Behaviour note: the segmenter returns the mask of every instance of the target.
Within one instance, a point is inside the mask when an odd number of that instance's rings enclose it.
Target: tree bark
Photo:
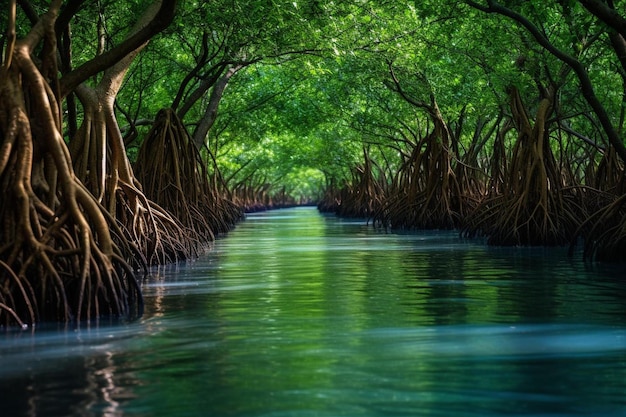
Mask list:
[[[214,85],[204,115],[196,129],[193,135],[193,141],[197,148],[200,149],[204,146],[207,134],[217,118],[218,109],[225,90],[230,79],[244,66],[240,64],[229,67],[227,71],[222,75]]]

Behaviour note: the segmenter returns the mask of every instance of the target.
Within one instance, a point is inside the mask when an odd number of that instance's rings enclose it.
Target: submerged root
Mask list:
[[[626,195],[622,195],[606,206],[593,214],[579,228],[575,237],[580,235],[584,238],[583,255],[584,259],[597,261],[622,262],[626,259]],[[572,253],[576,243],[573,238],[570,247],[570,254]]]
[[[489,245],[506,246],[554,246],[567,244],[571,239],[585,212],[576,193],[563,191],[561,194],[551,193],[545,202],[533,202],[523,196],[516,199],[512,199],[504,195],[496,196],[483,201],[474,213],[469,216],[463,229],[463,234],[468,237],[485,236]]]

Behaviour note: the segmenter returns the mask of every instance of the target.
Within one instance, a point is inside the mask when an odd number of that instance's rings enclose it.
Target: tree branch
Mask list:
[[[18,0],[18,2],[20,6],[31,23],[33,25],[35,25],[39,19],[39,17],[37,13],[28,0]]]
[[[116,47],[96,57],[77,68],[66,74],[60,80],[61,92],[62,98],[71,92],[80,84],[92,76],[113,66],[129,54],[141,46],[167,27],[173,19],[177,2],[174,0],[162,0],[161,6],[154,19],[138,32]]]
[[[616,10],[605,2],[600,0],[578,0],[589,12],[596,16],[596,17],[626,38],[626,18],[620,15],[617,10]]]
[[[535,39],[537,43],[557,58],[572,68],[579,80],[583,95],[591,107],[598,118],[607,136],[610,143],[615,149],[622,161],[626,162],[626,148],[618,132],[614,126],[609,115],[595,93],[593,85],[588,73],[580,61],[574,57],[559,49],[554,45],[550,41],[539,28],[519,13],[507,7],[503,6],[494,0],[487,0],[488,7],[470,0],[466,0],[467,4],[486,13],[496,13],[507,17],[515,21],[525,28]]]

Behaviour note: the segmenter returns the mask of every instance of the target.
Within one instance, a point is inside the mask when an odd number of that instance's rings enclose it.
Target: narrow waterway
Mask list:
[[[2,416],[466,416],[626,416],[626,271],[622,267],[589,265],[567,257],[564,249],[492,248],[475,241],[464,241],[454,232],[385,233],[359,221],[348,221],[322,215],[311,207],[252,214],[200,260],[157,269],[143,284],[147,310],[141,320],[123,325],[11,332],[0,335],[0,404]]]

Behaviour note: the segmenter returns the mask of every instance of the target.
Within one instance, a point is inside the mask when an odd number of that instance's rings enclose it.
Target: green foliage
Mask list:
[[[128,125],[153,118],[158,109],[171,105],[179,92],[183,102],[220,68],[242,64],[243,68],[233,76],[222,98],[216,120],[205,141],[230,185],[265,180],[275,189],[310,190],[313,199],[322,183],[339,183],[350,178],[352,168],[361,163],[363,146],[369,146],[373,158],[390,173],[430,127],[425,111],[409,104],[391,88],[390,63],[405,91],[417,102],[427,103],[434,96],[446,122],[459,133],[455,136],[461,157],[472,145],[478,124],[493,123],[508,107],[507,88],[515,85],[532,114],[540,95],[538,86],[556,83],[560,100],[555,116],[580,136],[604,146],[607,138],[580,92],[580,86],[574,74],[544,48],[522,27],[501,14],[485,13],[469,4],[487,8],[489,1],[429,1],[219,0],[210,2],[182,1],[174,24],[153,40],[135,61],[117,98],[121,126],[126,134]],[[615,126],[623,131],[624,115],[624,72],[610,46],[605,27],[577,1],[548,2],[535,0],[501,2],[534,23],[557,48],[579,59],[592,78],[596,92]],[[119,43],[133,18],[149,1],[105,1],[86,4],[72,23],[75,66],[98,53],[94,26],[102,15],[108,46]],[[205,114],[211,92],[209,87],[183,117],[191,133]],[[587,155],[588,146],[569,133],[561,145],[577,156]],[[489,139],[477,160],[484,164],[490,157]],[[325,178],[311,174],[320,171]],[[307,183],[312,176],[316,183]]]

